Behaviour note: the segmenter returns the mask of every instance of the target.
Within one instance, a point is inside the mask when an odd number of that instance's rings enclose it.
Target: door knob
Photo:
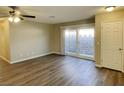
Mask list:
[[[124,50],[121,48],[119,48],[119,51]]]

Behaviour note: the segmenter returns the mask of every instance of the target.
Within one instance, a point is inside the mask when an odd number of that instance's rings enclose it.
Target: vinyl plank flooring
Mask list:
[[[122,86],[124,85],[124,73],[108,69],[102,68],[97,68],[96,69],[95,64],[93,61],[85,60],[73,57],[67,56],[63,56],[55,54],[51,54],[51,55],[46,56],[33,59],[18,63],[12,64],[7,63],[0,59],[0,85],[3,86],[3,85],[6,86],[119,86],[117,85]]]

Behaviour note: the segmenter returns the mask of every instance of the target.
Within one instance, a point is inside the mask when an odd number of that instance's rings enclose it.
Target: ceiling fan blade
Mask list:
[[[18,7],[16,6],[7,6],[10,8],[14,10],[18,9]]]
[[[21,20],[25,20],[21,17],[20,18]]]
[[[20,15],[23,17],[34,18],[36,18],[36,16],[26,15]]]
[[[0,15],[0,18],[10,17],[8,16],[4,16]]]

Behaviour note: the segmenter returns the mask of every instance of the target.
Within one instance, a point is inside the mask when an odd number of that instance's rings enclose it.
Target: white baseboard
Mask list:
[[[22,59],[17,60],[9,62],[11,63],[9,64],[13,64],[16,63],[21,62],[32,59],[44,56],[51,54],[53,53],[46,53],[44,54],[43,54],[31,57]]]
[[[96,67],[101,68],[103,67],[99,64],[95,64]]]
[[[11,62],[7,59],[1,56],[0,57],[1,59],[9,63]]]
[[[57,54],[62,55],[60,52],[51,52],[51,54]]]
[[[122,73],[124,73],[124,68],[122,68]]]

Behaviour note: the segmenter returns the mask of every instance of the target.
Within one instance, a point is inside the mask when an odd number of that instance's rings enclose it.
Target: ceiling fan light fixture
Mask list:
[[[7,19],[11,22],[13,22],[13,17],[11,16]]]
[[[12,9],[13,10],[9,11],[9,16],[8,20],[11,22],[17,23],[18,22],[21,20],[24,20],[24,18],[36,18],[36,16],[28,15],[24,15],[20,12],[18,7],[16,6],[10,6],[8,7]]]
[[[20,15],[21,14],[20,11],[16,11],[16,15]]]
[[[15,17],[14,19],[14,23],[16,23],[20,21],[20,18],[19,17]]]
[[[106,11],[110,12],[114,10],[115,8],[115,6],[107,6],[109,7],[105,7]]]

